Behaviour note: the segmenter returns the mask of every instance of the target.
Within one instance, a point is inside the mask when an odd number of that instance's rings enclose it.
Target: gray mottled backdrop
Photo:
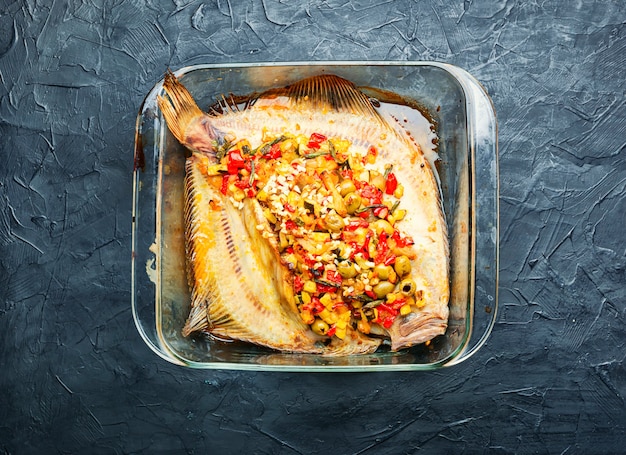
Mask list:
[[[398,454],[411,453],[621,453],[626,445],[626,155],[626,5],[620,1],[440,1],[157,1],[0,1],[0,416],[0,451],[7,453],[338,453]],[[144,96],[166,69],[199,63],[297,60],[437,60],[455,64],[475,74],[492,96],[499,120],[501,204],[500,315],[488,345],[462,365],[432,373],[344,374],[319,375],[192,371],[165,363],[149,351],[134,328],[130,307],[131,182],[135,118]]]

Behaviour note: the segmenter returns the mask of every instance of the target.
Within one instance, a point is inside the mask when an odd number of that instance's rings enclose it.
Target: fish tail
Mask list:
[[[180,143],[194,151],[204,152],[211,155],[215,153],[213,144],[216,137],[216,133],[211,124],[211,117],[200,109],[187,89],[181,84],[173,73],[169,69],[165,75],[163,85],[165,96],[158,95],[157,99],[159,107],[171,132]]]

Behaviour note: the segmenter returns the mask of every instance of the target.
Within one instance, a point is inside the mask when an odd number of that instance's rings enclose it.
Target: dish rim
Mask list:
[[[142,121],[146,115],[146,106],[155,100],[163,87],[161,78],[147,94],[140,107],[136,122],[135,155],[135,169],[133,174],[132,241],[131,288],[131,303],[134,322],[142,338],[151,350],[168,362],[197,369],[249,370],[254,371],[330,372],[337,371],[427,371],[458,364],[474,355],[486,342],[496,321],[498,309],[499,233],[499,183],[497,137],[497,123],[493,103],[486,91],[474,77],[465,70],[447,63],[428,61],[407,62],[401,61],[321,61],[311,62],[297,61],[295,62],[260,62],[187,65],[172,72],[178,77],[197,70],[233,70],[260,67],[323,67],[404,66],[408,67],[429,66],[441,69],[449,73],[461,87],[465,95],[466,123],[468,158],[476,164],[476,118],[470,112],[472,105],[477,111],[477,104],[488,111],[492,135],[492,142],[487,144],[486,148],[491,148],[495,165],[493,213],[495,234],[495,240],[493,246],[494,261],[492,275],[493,279],[491,296],[490,315],[481,328],[482,332],[479,338],[472,340],[476,328],[474,324],[476,308],[476,280],[477,240],[475,235],[470,236],[470,250],[471,278],[468,295],[466,326],[467,333],[462,343],[444,358],[431,363],[340,365],[278,365],[255,363],[222,362],[218,361],[200,362],[183,358],[172,349],[164,339],[161,324],[155,324],[159,339],[156,343],[147,333],[137,310],[137,270],[143,270],[136,261],[137,241],[137,208],[141,172],[137,164],[138,153],[143,153],[140,137]],[[476,188],[472,187],[469,194],[472,209],[476,202]],[[472,233],[477,233],[475,216],[470,216]],[[158,321],[161,309],[155,302],[155,315]]]

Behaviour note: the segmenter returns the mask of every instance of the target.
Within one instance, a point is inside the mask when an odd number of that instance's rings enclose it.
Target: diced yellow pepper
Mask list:
[[[365,334],[369,334],[371,330],[371,326],[367,320],[361,320],[357,322],[357,330]]]
[[[400,308],[400,314],[403,316],[405,316],[411,313],[411,309],[409,304],[405,304],[401,307]]]
[[[305,324],[312,324],[315,320],[315,318],[311,311],[307,310],[303,310],[300,314],[302,319]]]
[[[346,334],[346,329],[344,328],[337,328],[334,335],[338,338],[343,340],[345,338]]]
[[[330,310],[331,308],[332,310],[333,300],[333,299],[331,295],[327,293],[320,298],[320,302],[327,308]]]
[[[312,294],[316,292],[317,292],[317,286],[315,282],[310,280],[309,280],[304,283],[303,290],[307,292]]]
[[[328,309],[324,309],[319,313],[319,317],[323,320],[330,325],[335,323],[337,322],[337,318],[336,314],[332,313]]]
[[[207,166],[206,171],[206,175],[209,176],[213,176],[220,175],[220,173],[227,170],[227,166],[224,164],[213,164],[215,165],[211,165]]]
[[[261,189],[257,194],[256,196],[257,200],[264,202],[265,202],[268,200],[269,194],[263,189]]]
[[[393,214],[394,217],[396,221],[400,221],[401,220],[405,217],[406,213],[406,210],[402,209],[396,209]]]
[[[326,232],[315,232],[311,233],[311,240],[318,243],[324,243],[330,241],[330,233]]]
[[[311,296],[308,292],[304,291],[302,291],[301,294],[302,302],[305,304],[309,304],[311,301]]]
[[[273,224],[277,223],[277,220],[275,216],[268,207],[262,210],[264,211],[263,212],[265,217],[269,222]]]
[[[279,234],[279,246],[281,250],[285,249],[289,245],[286,234],[284,232],[280,231]]]
[[[290,191],[287,197],[287,201],[292,207],[296,207],[300,205],[301,205],[302,201],[301,196],[297,193],[294,191]]]
[[[404,186],[403,188],[402,184],[398,184],[398,185],[393,194],[395,198],[401,199],[404,193]]]
[[[348,149],[349,148],[351,144],[349,140],[345,139],[333,138],[332,141],[335,151],[339,153],[347,153]]]
[[[232,194],[232,196],[235,200],[239,202],[245,199],[245,194],[243,190],[233,185],[229,185],[228,189]]]

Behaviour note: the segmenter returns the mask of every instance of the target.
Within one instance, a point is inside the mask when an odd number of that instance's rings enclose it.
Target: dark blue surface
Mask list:
[[[309,1],[300,6],[275,1],[161,2],[44,2],[13,2],[0,5],[0,261],[0,450],[6,453],[365,453],[370,454],[439,453],[513,453],[568,454],[623,453],[626,443],[626,235],[626,110],[624,74],[626,67],[626,7],[623,2],[405,1]],[[501,188],[501,230],[500,313],[490,341],[477,355],[461,365],[432,373],[310,374],[193,371],[165,363],[147,348],[136,331],[130,309],[130,244],[134,122],[143,98],[168,67],[176,69],[189,64],[296,60],[438,60],[458,65],[477,77],[492,96],[499,120]]]

